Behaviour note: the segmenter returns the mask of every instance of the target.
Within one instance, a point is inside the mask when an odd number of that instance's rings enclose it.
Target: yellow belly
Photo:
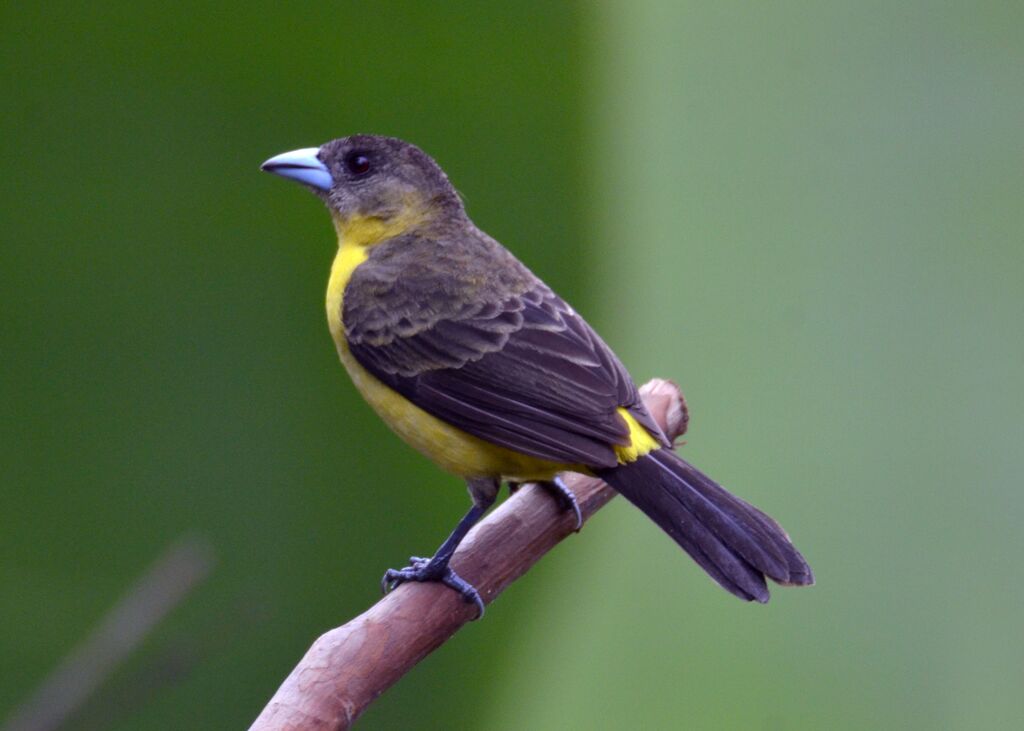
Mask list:
[[[326,299],[328,323],[341,360],[359,392],[389,427],[405,441],[447,471],[463,477],[492,477],[517,481],[550,479],[559,472],[567,470],[586,471],[581,465],[557,463],[522,454],[488,443],[434,417],[382,383],[358,363],[349,350],[341,321],[342,297],[345,285],[355,268],[366,259],[366,249],[355,246],[341,246],[333,264]]]

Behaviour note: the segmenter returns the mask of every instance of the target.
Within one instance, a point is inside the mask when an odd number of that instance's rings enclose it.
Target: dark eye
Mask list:
[[[359,176],[368,173],[371,166],[369,158],[364,154],[355,152],[347,155],[344,161],[346,167],[351,174]]]

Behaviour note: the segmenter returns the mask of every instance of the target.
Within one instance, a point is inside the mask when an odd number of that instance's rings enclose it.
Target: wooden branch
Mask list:
[[[335,731],[348,729],[369,704],[476,615],[476,608],[447,587],[434,583],[407,583],[398,588],[361,615],[319,637],[250,727],[250,731]],[[561,510],[554,499],[537,485],[526,485],[470,531],[451,561],[455,571],[476,587],[487,604],[574,530],[573,513]],[[655,378],[640,389],[646,406],[672,441],[686,432],[687,416],[685,401],[676,384]],[[564,478],[578,500],[585,521],[617,494],[599,479],[568,473]]]

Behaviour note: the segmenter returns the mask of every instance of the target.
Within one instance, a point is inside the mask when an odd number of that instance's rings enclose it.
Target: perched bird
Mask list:
[[[479,593],[448,566],[459,542],[494,502],[502,482],[544,481],[580,519],[573,497],[557,475],[570,470],[599,476],[655,521],[722,587],[744,600],[769,601],[765,577],[786,585],[813,584],[813,572],[777,522],[729,492],[672,452],[670,444],[641,401],[635,384],[618,358],[581,316],[505,248],[474,225],[454,187],[434,160],[415,146],[395,138],[357,135],[278,155],[264,162],[261,169],[302,183],[326,202],[340,245],[331,269],[326,299],[328,324],[341,360],[362,396],[397,434],[444,469],[465,479],[473,506],[431,558],[412,558],[408,568],[388,570],[382,581],[385,592],[406,581],[441,581],[484,609]]]

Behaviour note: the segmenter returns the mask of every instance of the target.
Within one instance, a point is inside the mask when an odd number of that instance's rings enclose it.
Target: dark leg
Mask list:
[[[449,561],[460,543],[472,527],[486,512],[493,503],[497,494],[498,484],[496,480],[469,480],[468,486],[474,501],[473,506],[431,558],[410,557],[411,566],[401,569],[388,569],[382,580],[382,589],[385,593],[408,581],[436,581],[444,584],[460,593],[466,601],[476,604],[478,611],[478,618],[484,615],[484,603],[476,589],[453,571],[449,565]]]
[[[565,483],[560,475],[556,475],[552,480],[539,483],[557,499],[562,509],[567,511],[571,510],[574,514],[576,523],[574,531],[579,532],[583,525],[583,518],[579,505],[575,496]]]
[[[552,480],[537,483],[554,496],[563,510],[570,510],[574,513],[576,524],[573,532],[579,532],[583,524],[582,514],[575,496],[562,479],[560,475],[556,475]],[[508,486],[510,495],[515,494],[524,483],[509,481]]]

